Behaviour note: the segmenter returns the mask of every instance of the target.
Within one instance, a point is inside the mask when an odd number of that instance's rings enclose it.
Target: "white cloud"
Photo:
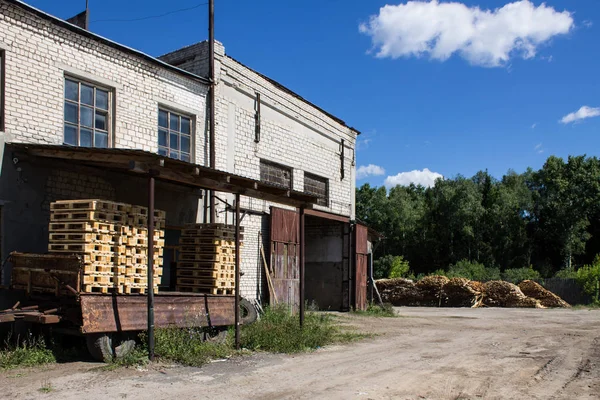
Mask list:
[[[427,167],[422,170],[415,170],[407,172],[401,172],[396,175],[387,177],[384,183],[386,187],[393,187],[397,185],[407,186],[413,183],[416,185],[421,185],[425,187],[429,187],[434,186],[435,180],[439,178],[443,179],[443,175],[439,174],[440,173],[430,171]]]
[[[419,57],[427,55],[431,58],[443,61],[457,53],[474,65],[494,67],[507,65],[510,59],[517,56],[527,59],[534,57],[539,46],[547,42],[556,35],[568,33],[573,27],[574,23],[571,13],[567,11],[559,12],[543,3],[536,7],[530,0],[519,0],[493,10],[484,10],[457,2],[448,2],[413,0],[397,5],[386,5],[380,8],[378,15],[371,16],[368,22],[359,25],[360,32],[370,36],[376,56],[380,58]]]
[[[537,127],[537,123],[533,123],[535,124],[532,124],[531,129],[535,129]]]
[[[600,116],[600,107],[594,108],[587,106],[582,106],[578,111],[570,113],[563,117],[560,122],[566,124],[579,121],[584,119],[589,118]]]
[[[593,25],[593,21],[587,20],[585,20],[581,23],[587,28],[591,28]]]
[[[542,146],[542,143],[538,143],[534,148],[534,150],[537,154],[541,154],[545,152],[545,150]]]
[[[370,176],[380,176],[385,174],[385,170],[381,167],[373,164],[370,164],[366,166],[360,166],[356,171],[356,179],[358,180],[366,178]]]

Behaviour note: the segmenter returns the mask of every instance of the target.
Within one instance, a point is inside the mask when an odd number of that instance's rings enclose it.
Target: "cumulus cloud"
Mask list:
[[[574,21],[570,12],[566,11],[559,12],[543,3],[537,7],[529,0],[514,1],[494,10],[483,10],[476,6],[471,7],[459,2],[449,2],[413,0],[397,5],[386,5],[379,9],[379,14],[370,16],[369,21],[359,25],[359,31],[371,37],[374,51],[377,57],[382,58],[416,57],[427,56],[436,60],[444,61],[456,53],[474,65],[493,67],[507,65],[510,59],[517,56],[527,59],[534,57],[539,46],[547,42],[556,35],[568,33],[574,26]]]
[[[435,180],[439,178],[443,179],[443,175],[439,174],[440,173],[430,171],[427,167],[422,170],[415,170],[407,172],[401,172],[396,175],[387,177],[384,183],[386,187],[393,187],[398,185],[407,186],[413,183],[416,185],[421,185],[425,187],[429,187],[434,186]]]
[[[579,121],[588,118],[596,117],[600,116],[600,107],[594,108],[587,106],[582,106],[578,111],[570,113],[563,117],[560,121],[564,124],[566,124]]]
[[[366,178],[370,176],[380,176],[385,174],[385,170],[381,167],[373,164],[370,164],[366,166],[360,166],[356,171],[356,179],[362,179]]]

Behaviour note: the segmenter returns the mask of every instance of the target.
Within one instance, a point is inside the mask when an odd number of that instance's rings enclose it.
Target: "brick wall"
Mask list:
[[[204,164],[205,99],[207,90],[206,85],[137,56],[68,30],[4,1],[0,0],[0,48],[6,51],[6,88],[5,92],[6,136],[8,142],[63,144],[64,75],[83,79],[110,88],[113,94],[113,102],[111,112],[113,140],[115,147],[140,149],[157,152],[158,106],[166,106],[195,118],[195,131],[198,137],[195,143],[195,158],[197,163]]]

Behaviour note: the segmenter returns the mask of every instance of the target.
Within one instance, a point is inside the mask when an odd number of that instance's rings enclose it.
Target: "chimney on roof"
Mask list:
[[[86,0],[86,9],[82,12],[66,20],[68,22],[86,30],[89,30],[89,0]]]

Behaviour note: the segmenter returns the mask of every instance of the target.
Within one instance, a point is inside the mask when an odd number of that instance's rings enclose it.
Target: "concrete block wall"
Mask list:
[[[111,114],[113,147],[141,149],[157,153],[158,146],[158,106],[166,107],[193,117],[195,121],[195,161],[200,164],[205,164],[205,114],[207,86],[201,82],[140,57],[113,47],[67,29],[5,1],[0,0],[0,49],[5,50],[5,102],[6,130],[3,134],[7,142],[19,142],[57,144],[63,144],[64,92],[64,77],[69,76],[86,80],[109,88],[113,94]]]

